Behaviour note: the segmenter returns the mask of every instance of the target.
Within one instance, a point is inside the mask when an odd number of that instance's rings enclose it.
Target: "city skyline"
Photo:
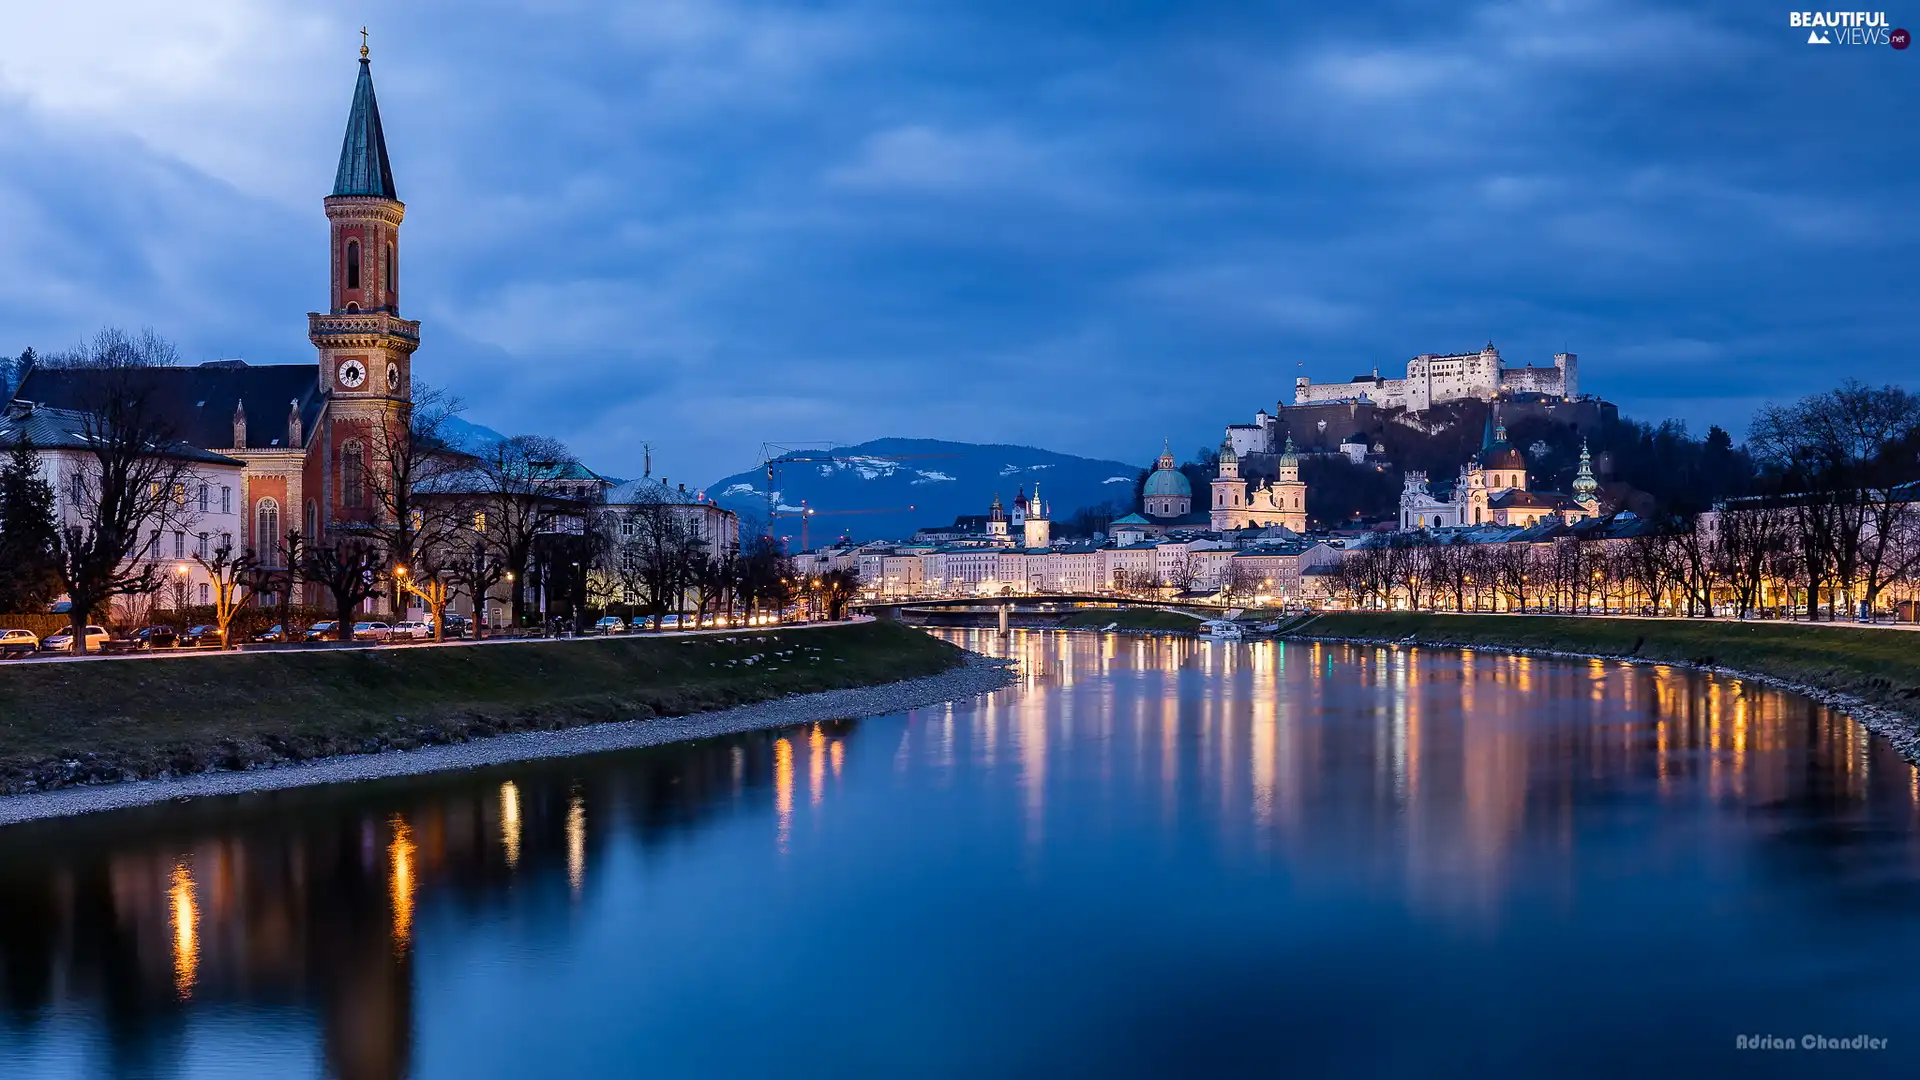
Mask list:
[[[1290,396],[1297,374],[1324,382],[1493,339],[1514,364],[1580,352],[1586,388],[1637,416],[1744,428],[1754,406],[1823,389],[1842,377],[1900,380],[1901,300],[1913,295],[1911,149],[1894,138],[1909,57],[1886,48],[1810,49],[1779,12],[1563,4],[1247,19],[1244,11],[1119,9],[1095,19],[1063,9],[882,11],[851,4],[790,10],[711,4],[457,20],[441,7],[317,17],[281,4],[241,0],[181,14],[108,3],[27,13],[0,82],[11,169],[0,185],[13,350],[62,348],[106,323],[155,327],[193,362],[237,355],[259,364],[307,362],[300,315],[325,306],[321,210],[361,23],[368,24],[410,237],[409,313],[426,322],[419,377],[463,396],[476,423],[561,435],[594,467],[632,476],[651,442],[658,470],[708,481],[749,464],[762,441],[931,436],[1143,461],[1163,433],[1189,443]]]

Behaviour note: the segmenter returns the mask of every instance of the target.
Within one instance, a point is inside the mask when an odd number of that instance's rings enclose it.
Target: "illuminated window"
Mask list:
[[[280,515],[277,501],[271,498],[263,498],[258,502],[256,511],[255,550],[271,562],[280,545]]]
[[[476,511],[473,516],[473,531],[477,533],[483,533],[486,531],[487,523],[486,515],[484,511]]]

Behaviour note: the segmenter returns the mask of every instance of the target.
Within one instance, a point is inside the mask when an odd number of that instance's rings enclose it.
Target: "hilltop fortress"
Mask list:
[[[1369,403],[1384,409],[1403,408],[1417,413],[1436,404],[1470,398],[1489,402],[1500,396],[1533,393],[1569,400],[1578,397],[1577,355],[1570,353],[1556,353],[1551,367],[1504,367],[1498,349],[1490,341],[1480,352],[1442,355],[1422,354],[1408,361],[1405,379],[1383,379],[1377,370],[1344,383],[1315,385],[1306,376],[1296,379],[1294,405],[1343,402]]]

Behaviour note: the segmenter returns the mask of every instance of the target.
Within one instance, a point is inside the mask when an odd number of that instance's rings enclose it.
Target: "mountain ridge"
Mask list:
[[[1036,482],[1057,521],[1085,507],[1131,500],[1139,466],[1116,461],[1088,458],[1017,444],[981,444],[932,439],[886,437],[848,446],[793,451],[775,464],[776,535],[800,536],[799,515],[802,506],[815,510],[809,521],[808,539],[814,547],[845,534],[857,540],[908,539],[918,528],[951,524],[956,517],[986,513],[996,493],[1007,506],[1023,488],[1030,493]],[[757,525],[767,514],[766,470],[762,467],[718,479],[704,489],[711,498]]]

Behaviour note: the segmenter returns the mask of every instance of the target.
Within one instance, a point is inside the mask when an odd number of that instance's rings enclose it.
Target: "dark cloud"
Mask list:
[[[40,15],[41,59],[0,66],[0,309],[19,344],[65,344],[106,321],[158,327],[194,357],[305,358],[303,314],[323,295],[325,191],[350,91],[355,27],[376,17],[375,70],[407,219],[406,309],[425,323],[420,372],[466,397],[475,421],[562,436],[604,470],[636,472],[644,441],[671,475],[723,476],[768,442],[912,435],[1025,443],[1135,461],[1166,435],[1195,446],[1289,393],[1296,373],[1328,380],[1494,339],[1515,362],[1579,351],[1585,385],[1635,413],[1741,425],[1757,401],[1808,392],[1841,377],[1910,378],[1916,151],[1900,136],[1914,103],[1912,54],[1804,45],[1781,9],[1580,2],[1369,6],[1072,4],[442,3],[322,20],[277,0],[229,0],[201,19],[87,38],[119,5]]]

